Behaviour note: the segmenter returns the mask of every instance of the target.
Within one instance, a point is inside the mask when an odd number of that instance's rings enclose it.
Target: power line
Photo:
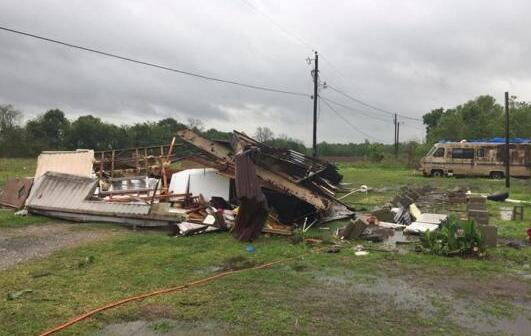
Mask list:
[[[324,96],[318,96],[323,100],[325,100],[332,104],[336,105],[348,110],[355,112],[376,120],[387,123],[391,122],[393,120],[389,119],[389,120],[376,117],[376,116],[367,112],[357,109],[353,108],[350,106],[340,103],[328,98],[322,97]]]
[[[373,109],[390,115],[394,115],[395,113],[382,109],[373,105],[369,104],[342,91],[332,86],[328,83],[327,82],[327,87],[340,94],[362,105]],[[399,117],[400,116],[405,119],[413,120],[422,122],[424,120],[417,118],[412,117],[405,115],[396,113]]]
[[[277,22],[270,16],[268,14],[261,10],[249,0],[242,0],[244,3],[256,12],[264,17],[273,25],[278,29],[288,36],[292,36],[291,37],[302,45],[312,50],[313,51],[314,49],[310,43],[297,34],[294,33],[284,27]]]
[[[260,9],[249,0],[242,0],[245,4],[264,17],[274,26],[285,34],[291,37],[302,45],[313,50],[315,50],[310,43],[300,36],[287,29],[276,21],[269,15]],[[339,93],[356,102],[365,106],[379,111],[388,114],[393,115],[396,113],[388,111],[367,103],[344,92],[328,85],[331,89]],[[331,69],[345,79],[347,79],[338,68],[325,56],[321,55],[322,59],[329,64]],[[422,120],[420,119],[400,114],[396,114],[403,118],[422,122]]]
[[[322,100],[327,107],[337,115],[344,121],[352,128],[356,131],[362,134],[368,138],[370,138],[374,140],[374,141],[378,141],[377,139],[358,128],[347,119],[343,117],[340,113],[329,104],[327,100],[323,99]]]
[[[212,81],[258,90],[297,96],[310,97],[310,95],[305,93],[285,90],[262,86],[235,81],[223,79],[201,74],[170,67],[122,56],[108,52],[90,48],[54,39],[17,30],[1,26],[0,29],[1,30],[29,37],[60,45],[93,53],[126,61],[147,66],[169,71],[189,76]]]
[[[327,100],[330,103],[341,107],[354,112],[362,114],[370,118],[383,122],[388,123],[393,120],[391,120],[383,119],[379,118],[374,115],[368,114],[364,111],[356,109],[348,105],[343,104],[333,100],[329,98],[326,98],[322,96],[318,96],[323,100]],[[402,121],[400,124],[405,127],[420,130],[425,131],[425,129],[420,127],[414,127],[416,126],[409,125]]]

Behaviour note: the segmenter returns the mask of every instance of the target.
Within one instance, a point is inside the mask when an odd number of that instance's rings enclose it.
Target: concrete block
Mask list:
[[[392,222],[394,219],[394,213],[388,208],[378,208],[380,209],[376,209],[370,213],[380,221],[387,222]]]
[[[485,240],[485,243],[487,247],[496,247],[497,245],[497,227],[493,225],[482,225],[478,227],[483,236]]]
[[[358,218],[355,220],[351,220],[351,222],[345,226],[340,235],[342,238],[347,240],[360,238],[359,237],[368,226],[362,219]]]
[[[468,212],[468,218],[470,219],[474,219],[478,225],[488,225],[489,223],[489,214],[487,210],[477,210],[469,209]]]

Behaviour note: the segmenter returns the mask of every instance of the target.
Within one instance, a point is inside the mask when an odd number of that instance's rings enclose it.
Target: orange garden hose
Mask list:
[[[181,291],[188,288],[202,285],[211,281],[248,270],[268,268],[273,265],[289,261],[299,257],[291,257],[293,258],[284,259],[271,262],[248,268],[237,270],[230,270],[205,278],[187,283],[182,285],[161,289],[130,297],[119,300],[97,308],[76,317],[50,330],[44,332],[39,336],[48,336],[64,329],[76,323],[86,319],[98,313],[124,304],[133,301],[141,300],[149,297],[168,293]]]

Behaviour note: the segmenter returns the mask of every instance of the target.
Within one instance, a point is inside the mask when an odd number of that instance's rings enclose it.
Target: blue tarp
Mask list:
[[[505,138],[503,137],[493,137],[495,138],[485,139],[479,139],[467,140],[466,143],[476,143],[495,144],[504,144],[505,142]],[[509,142],[512,144],[524,144],[531,143],[531,138],[520,138],[514,137],[516,138],[509,138]],[[441,140],[439,143],[458,143],[460,142],[452,141]]]

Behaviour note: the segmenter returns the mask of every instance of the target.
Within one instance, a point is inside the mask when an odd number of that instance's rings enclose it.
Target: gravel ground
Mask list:
[[[112,235],[112,232],[105,230],[90,231],[88,230],[71,230],[75,227],[81,224],[57,223],[47,224],[33,225],[20,228],[14,228],[2,229],[0,232],[0,271],[22,262],[36,258],[42,258],[50,255],[54,252],[63,249],[80,245],[86,242],[103,239]]]

